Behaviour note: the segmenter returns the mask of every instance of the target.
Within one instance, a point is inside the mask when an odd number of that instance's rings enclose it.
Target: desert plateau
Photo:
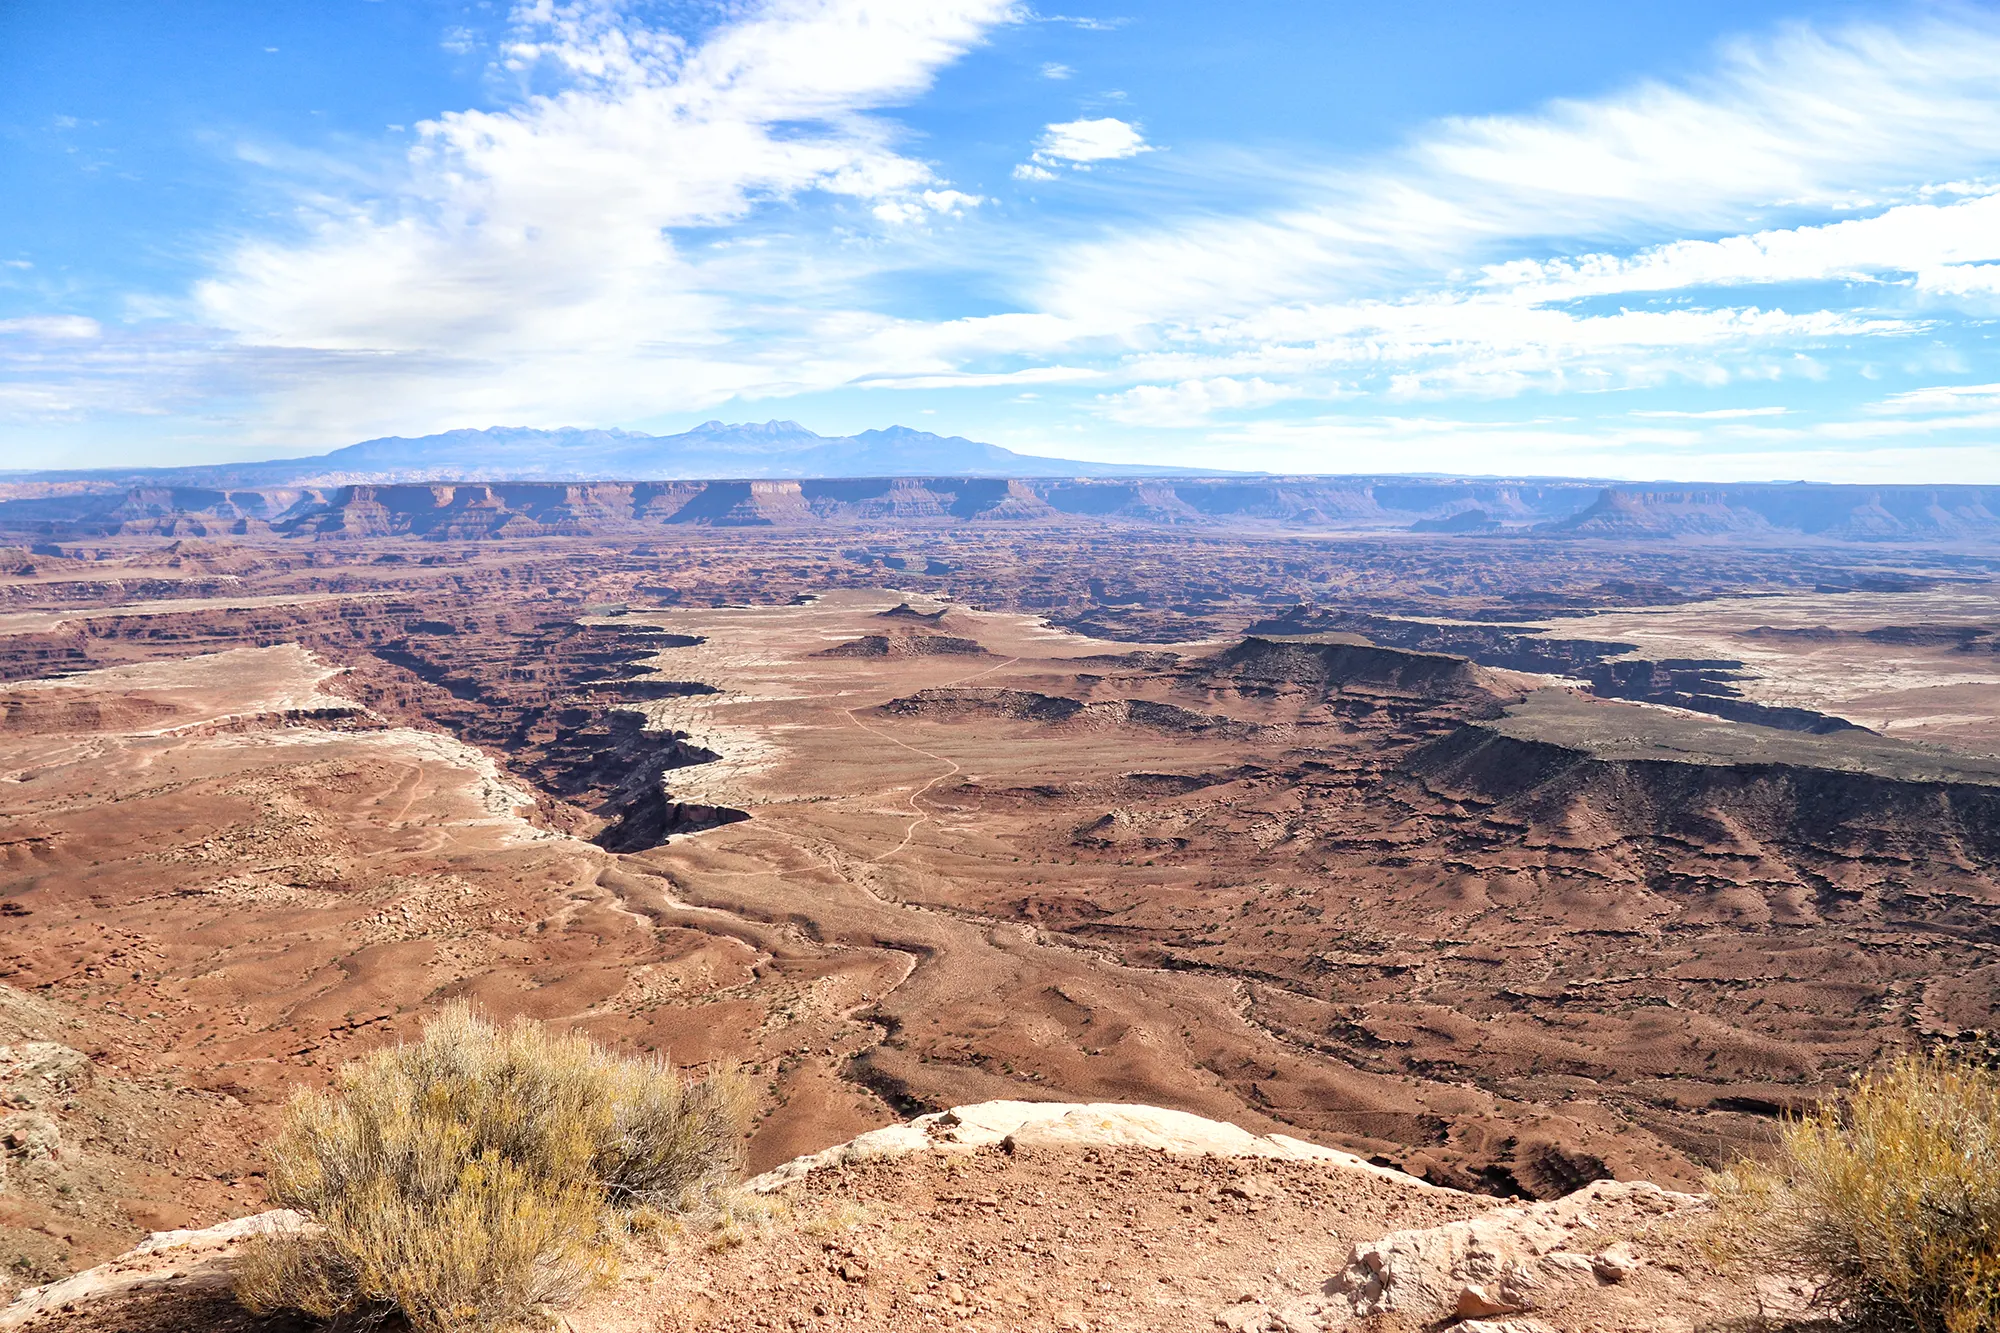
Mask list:
[[[1205,1327],[1227,1306],[1256,1312],[1314,1262],[1332,1271],[1356,1239],[1636,1181],[1680,1194],[1883,1056],[1938,1043],[1980,1050],[1995,1022],[2000,786],[2000,586],[1982,542],[1728,533],[1692,542],[1536,530],[1445,535],[1323,520],[1165,519],[1154,513],[810,514],[747,525],[612,516],[586,531],[297,525],[280,531],[184,511],[21,534],[0,578],[0,947],[10,1179],[0,1237],[17,1288],[114,1258],[147,1233],[222,1224],[262,1208],[263,1148],[286,1098],[459,998],[693,1066],[740,1061],[753,1085],[752,1174],[946,1108],[1033,1103],[1155,1107],[1347,1154],[1326,1184],[1285,1178],[1283,1199],[1386,1189],[1401,1202],[1349,1224],[1208,1198],[1235,1167],[1183,1167],[1152,1226],[1234,1256],[1163,1306],[1108,1319],[1086,1285],[1022,1305],[938,1304],[990,1327]],[[970,1198],[998,1222],[1074,1180],[1064,1150],[1120,1172],[1158,1145],[1112,1141],[925,1167],[872,1166],[838,1207],[948,1219]],[[1007,1266],[951,1225],[953,1255],[904,1277]],[[815,1263],[764,1240],[702,1265]],[[1714,1288],[1673,1327],[1729,1313]]]

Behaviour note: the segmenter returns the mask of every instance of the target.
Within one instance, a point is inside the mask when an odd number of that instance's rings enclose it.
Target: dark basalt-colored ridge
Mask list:
[[[1139,699],[1085,701],[1024,690],[989,687],[936,687],[890,701],[879,710],[893,716],[920,717],[941,721],[956,721],[971,718],[997,718],[1085,727],[1129,725],[1163,732],[1191,735],[1247,736],[1255,727],[1224,716],[1200,712],[1168,703]]]
[[[1732,848],[1753,856],[1760,845],[1784,845],[1842,858],[1873,860],[1905,869],[1931,862],[1956,868],[2000,869],[2000,760],[1956,754],[1861,733],[1815,735],[1680,716],[1664,710],[1598,702],[1550,689],[1492,719],[1472,723],[1414,750],[1400,765],[1438,796],[1484,810],[1486,822],[1566,844],[1607,846],[1632,836],[1670,839],[1685,845]]]
[[[819,651],[815,656],[833,658],[870,658],[936,656],[986,656],[986,649],[975,640],[956,636],[937,634],[903,634],[893,635],[871,634]]]
[[[1592,692],[1602,697],[1661,704],[1776,729],[1820,734],[1862,729],[1849,720],[1810,709],[1764,704],[1743,697],[1737,683],[1745,678],[1744,663],[1736,660],[1648,660],[1631,657],[1636,645],[1616,641],[1548,636],[1540,627],[1508,624],[1447,624],[1300,606],[1251,626],[1251,633],[1275,636],[1310,634],[1360,635],[1377,644],[1413,651],[1461,655],[1485,666],[1586,680]],[[1977,642],[1977,633],[1955,637],[1954,642]]]
[[[1381,647],[1352,636],[1269,637],[1254,635],[1220,654],[1193,664],[1193,674],[1211,686],[1260,695],[1296,691],[1325,694],[1356,688],[1443,700],[1486,695],[1470,661],[1460,656]]]

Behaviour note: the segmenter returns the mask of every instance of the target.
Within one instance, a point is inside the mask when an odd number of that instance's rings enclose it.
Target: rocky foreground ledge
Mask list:
[[[754,1178],[724,1217],[635,1244],[616,1286],[568,1320],[573,1331],[962,1328],[969,1331],[1206,1329],[1290,1333],[1455,1327],[1466,1333],[1601,1333],[1616,1329],[1693,1333],[1797,1306],[1799,1292],[1717,1273],[1695,1246],[1708,1201],[1641,1182],[1598,1182],[1557,1202],[1518,1205],[1440,1188],[1329,1148],[1160,1108],[1114,1104],[994,1102],[955,1108],[872,1132]],[[297,1215],[271,1211],[202,1230],[158,1233],[119,1259],[23,1294],[0,1315],[0,1330],[172,1333],[267,1327],[235,1312],[226,1289],[235,1252],[252,1234],[301,1224]]]

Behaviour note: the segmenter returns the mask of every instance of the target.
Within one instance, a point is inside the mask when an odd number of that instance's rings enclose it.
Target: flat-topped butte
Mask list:
[[[1498,717],[1475,724],[1512,739],[1553,745],[1606,760],[1671,762],[1717,766],[1782,766],[1859,773],[1897,781],[2000,787],[2000,757],[1963,754],[1858,730],[1822,735],[1776,729],[1653,706],[1586,698],[1566,689],[1550,688],[1533,692]]]

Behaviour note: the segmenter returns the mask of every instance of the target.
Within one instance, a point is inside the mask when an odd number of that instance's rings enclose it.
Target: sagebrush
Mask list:
[[[304,1213],[314,1226],[257,1242],[238,1269],[237,1295],[254,1312],[294,1310],[347,1327],[363,1327],[400,1313],[418,1333],[503,1329],[541,1322],[609,1276],[620,1217],[634,1209],[692,1208],[737,1168],[746,1097],[743,1082],[727,1070],[688,1082],[663,1061],[616,1056],[584,1037],[555,1034],[532,1022],[497,1028],[458,1004],[425,1025],[420,1042],[379,1051],[343,1069],[332,1091],[295,1096],[271,1155],[268,1182],[272,1202]]]
[[[1821,1304],[1858,1328],[1893,1333],[1973,1333],[2000,1329],[2000,1078],[1991,1069],[1945,1053],[1905,1057],[1856,1080],[1846,1096],[1784,1123],[1772,1161],[1739,1163],[1712,1181],[1719,1206],[1715,1247],[1732,1257],[1813,1281]]]

